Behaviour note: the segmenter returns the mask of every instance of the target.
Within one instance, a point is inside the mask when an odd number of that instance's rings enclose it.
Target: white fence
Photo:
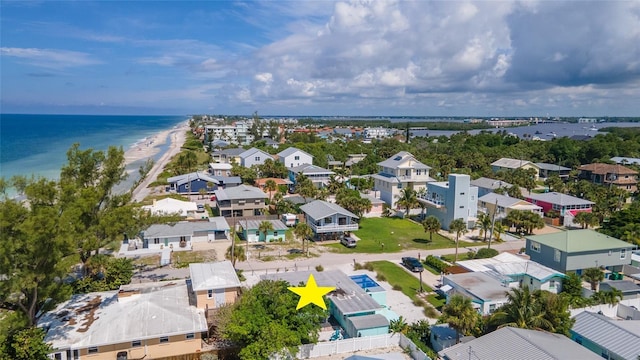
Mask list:
[[[408,351],[414,360],[422,360],[429,359],[413,342],[401,334],[385,334],[383,335],[370,336],[355,338],[351,338],[315,344],[302,345],[297,356],[298,359],[304,359],[348,353],[354,353],[354,352],[398,346]]]

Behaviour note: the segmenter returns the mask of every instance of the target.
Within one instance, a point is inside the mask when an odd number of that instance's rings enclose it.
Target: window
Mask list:
[[[274,231],[273,236],[276,237],[278,236],[278,232],[276,231]]]
[[[557,249],[555,249],[554,254],[554,261],[556,262],[560,262],[561,258],[561,251]]]
[[[209,289],[208,291],[207,289],[207,298],[213,298],[213,290]]]
[[[530,248],[531,250],[539,253],[541,248],[539,243],[535,242],[531,242]]]
[[[465,192],[461,192],[460,195],[465,195]]]
[[[255,162],[256,161],[260,161],[260,157],[259,156],[255,156],[257,157],[254,157]]]
[[[96,347],[89,347],[88,349],[88,353],[91,354],[98,353],[98,348]]]
[[[140,347],[141,345],[141,340],[134,340],[133,342],[132,340],[131,346],[134,347]]]
[[[458,207],[461,209],[464,209],[464,205],[462,205]]]
[[[620,259],[625,259],[626,257],[626,249],[621,249],[620,252]]]
[[[185,336],[185,337],[187,340],[192,339],[196,338],[195,337],[195,334],[193,333],[187,333]]]
[[[154,238],[154,244],[159,244],[160,243],[160,239],[158,238]]]
[[[550,288],[555,288],[556,286],[556,284],[555,280],[550,280],[549,285]]]
[[[295,156],[294,159],[295,160],[300,160],[300,157],[299,156]]]
[[[256,236],[259,236],[260,234],[260,232],[258,231],[256,231]]]
[[[160,337],[160,343],[165,343],[169,342],[169,337],[167,336],[162,336],[164,337]]]
[[[57,360],[62,360],[62,354],[60,353],[55,353],[54,355],[54,359]]]
[[[530,285],[533,285],[533,278],[530,278]]]
[[[421,170],[419,169],[416,170],[416,175],[419,176],[421,175]]]

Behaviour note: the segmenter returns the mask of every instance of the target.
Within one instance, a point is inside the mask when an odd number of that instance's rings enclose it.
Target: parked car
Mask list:
[[[406,267],[413,272],[422,272],[424,269],[421,263],[417,258],[411,257],[403,257],[402,260],[402,264]]]
[[[356,247],[356,240],[353,238],[346,236],[345,237],[341,239],[341,244],[348,248],[352,248]]]
[[[198,204],[197,207],[197,212],[205,212],[205,206],[202,204]]]

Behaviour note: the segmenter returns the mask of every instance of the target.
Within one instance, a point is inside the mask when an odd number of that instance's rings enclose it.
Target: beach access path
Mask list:
[[[132,193],[132,201],[136,202],[140,202],[151,193],[151,189],[148,188],[149,184],[157,180],[158,175],[163,171],[165,167],[174,156],[179,153],[186,140],[186,133],[190,127],[185,123],[170,130],[167,130],[153,137],[159,141],[153,143],[153,147],[149,146],[142,148],[132,148],[125,153],[125,161],[128,163],[142,159],[149,158],[157,153],[160,149],[160,147],[168,138],[171,143],[167,151],[155,163],[145,178]]]

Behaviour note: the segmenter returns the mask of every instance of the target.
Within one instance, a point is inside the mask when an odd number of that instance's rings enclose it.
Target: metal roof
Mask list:
[[[316,220],[328,217],[334,214],[339,214],[348,216],[354,218],[359,218],[359,217],[347,210],[336,204],[327,202],[322,200],[317,200],[310,203],[304,205],[300,207],[300,210],[307,214],[312,218]]]
[[[267,194],[260,189],[252,186],[244,185],[245,184],[237,186],[224,189],[219,189],[214,192],[218,201],[232,200],[263,199],[268,198]]]
[[[82,349],[88,347],[122,343],[129,343],[134,340],[142,340],[167,336],[207,331],[207,325],[203,310],[190,305],[187,286],[184,280],[147,283],[124,286],[120,289],[136,290],[141,293],[118,298],[118,291],[98,292],[75,295],[69,300],[57,306],[55,310],[45,314],[37,325],[48,330],[44,341],[52,344],[54,349]]]
[[[566,277],[563,273],[552,269],[530,260],[525,259],[516,255],[504,252],[491,258],[460,261],[456,264],[471,271],[478,272],[484,272],[499,279],[509,276],[514,276],[524,274],[543,282],[554,277]]]
[[[315,165],[309,164],[304,164],[291,168],[289,168],[289,172],[290,171],[297,174],[297,173],[308,174],[334,174],[336,173],[332,171]]]
[[[430,169],[432,168],[424,164],[419,161],[410,153],[405,151],[401,151],[386,160],[379,163],[377,165],[385,167],[394,169],[403,168],[426,169]],[[405,166],[401,166],[408,161],[410,162]]]
[[[446,275],[443,277],[463,288],[472,295],[484,301],[495,301],[502,300],[506,301],[506,294],[509,288],[504,286],[498,279],[482,272],[471,272],[458,274]]]
[[[246,230],[255,230],[259,229],[260,224],[264,221],[271,223],[274,231],[277,230],[287,230],[289,229],[282,221],[278,220],[240,220],[239,223],[242,228]]]
[[[624,157],[612,157],[610,160],[615,162],[619,164],[623,163],[630,164],[640,165],[640,158]]]
[[[361,330],[389,326],[389,320],[384,316],[380,314],[371,314],[373,315],[355,316],[349,317],[348,320],[352,322],[356,331]]]
[[[210,218],[210,221],[184,222],[179,222],[172,225],[170,224],[156,224],[152,225],[143,232],[145,238],[155,238],[183,236],[192,236],[195,231],[222,231],[230,229],[224,218],[217,217],[215,218]]]
[[[549,171],[569,171],[572,169],[554,164],[546,163],[535,163],[535,165],[536,165],[541,169]]]
[[[301,283],[306,283],[310,274],[313,274],[316,282],[318,286],[328,286],[335,287],[337,289],[327,295],[334,305],[339,309],[342,314],[347,315],[379,310],[383,307],[379,304],[351,279],[347,275],[339,270],[318,272],[312,271],[297,271],[262,275],[261,279],[278,280],[285,280],[294,287]]]
[[[569,359],[592,360],[602,359],[599,355],[576,343],[564,335],[534,330],[522,329],[510,327],[505,327],[465,343],[461,343],[441,351],[438,353],[446,360],[466,360],[470,359],[493,360],[565,360]]]
[[[278,156],[283,158],[291,155],[297,152],[300,152],[313,158],[313,156],[309,154],[308,153],[294,147],[290,147],[282,151],[277,154]]]
[[[514,185],[509,183],[499,180],[483,177],[473,180],[470,181],[470,185],[476,186],[480,188],[492,189],[493,190],[503,187],[505,188],[509,188]]]
[[[194,172],[186,174],[180,175],[168,178],[167,181],[169,183],[177,183],[181,185],[188,182],[200,179],[208,182],[212,182],[216,184],[220,184],[219,183],[218,179],[206,173],[200,172]]]
[[[221,155],[234,156],[232,157],[238,156],[242,153],[246,151],[244,148],[228,148],[230,149],[226,149],[215,151],[212,153],[215,155]]]
[[[510,208],[517,205],[524,206],[530,206],[531,209],[542,209],[542,207],[532,204],[526,201],[521,199],[499,194],[493,193],[487,193],[487,194],[479,198],[478,197],[478,201],[482,201],[488,203],[495,204],[497,200],[497,205],[505,208]]]
[[[632,323],[640,323],[640,320],[613,320],[601,315],[585,311],[574,317],[575,322],[571,330],[574,333],[596,344],[600,347],[607,350],[618,358],[633,360],[637,360],[640,353],[640,333],[625,329],[621,324]]]
[[[593,202],[572,196],[556,192],[552,192],[539,194],[533,192],[526,196],[525,197],[527,198],[545,202],[562,206],[579,205],[593,205]]]
[[[640,293],[640,285],[632,281],[628,280],[610,280],[606,281],[600,282],[600,291],[606,291],[614,289],[620,290],[623,294],[628,293]]]
[[[240,156],[238,157],[245,158],[249,157],[258,152],[269,157],[270,158],[272,158],[272,156],[264,151],[254,147],[250,149],[245,151],[238,155]]]
[[[589,229],[581,229],[579,230],[571,230],[548,234],[527,236],[525,237],[528,239],[561,251],[569,253],[593,251],[597,251],[626,248],[630,250],[634,245],[623,241]]]
[[[526,165],[532,165],[536,167],[537,167],[537,165],[527,160],[516,159],[508,158],[501,158],[491,163],[491,166],[494,166],[503,168],[516,169],[522,167]]]
[[[213,289],[222,289],[236,287],[241,287],[240,282],[236,272],[231,262],[229,261],[220,261],[222,262],[198,263],[193,263],[189,264],[190,275],[192,283],[192,287],[194,291],[208,290]]]

